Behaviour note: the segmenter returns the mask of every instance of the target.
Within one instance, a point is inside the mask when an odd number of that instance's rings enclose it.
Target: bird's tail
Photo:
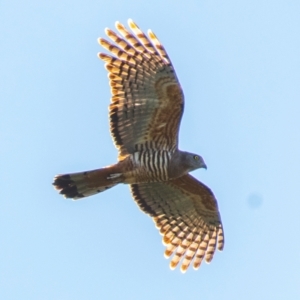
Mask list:
[[[117,165],[113,165],[108,167],[107,167],[90,171],[74,173],[70,174],[59,175],[55,175],[53,184],[56,190],[66,198],[78,199],[96,194],[106,190],[122,182],[122,175],[119,171]]]

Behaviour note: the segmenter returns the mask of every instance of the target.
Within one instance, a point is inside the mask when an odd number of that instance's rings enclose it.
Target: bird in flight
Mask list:
[[[142,211],[149,215],[153,220],[163,237],[163,242],[166,246],[165,257],[171,257],[170,268],[174,269],[180,262],[182,272],[185,272],[192,262],[194,268],[198,269],[203,259],[209,263],[212,259],[216,248],[221,251],[224,246],[224,233],[216,199],[211,190],[192,176],[190,172],[199,168],[206,168],[205,162],[200,155],[179,150],[178,145],[179,128],[184,108],[184,95],[172,64],[163,46],[151,30],[145,35],[133,21],[129,19],[130,32],[122,23],[116,22],[117,33],[109,29],[104,30],[110,41],[99,37],[99,44],[110,53],[98,53],[99,58],[104,61],[108,74],[112,97],[109,107],[110,131],[118,152],[118,163],[106,167],[89,171],[54,176],[53,186],[66,198],[79,199],[102,192],[121,183],[129,184],[133,198]]]

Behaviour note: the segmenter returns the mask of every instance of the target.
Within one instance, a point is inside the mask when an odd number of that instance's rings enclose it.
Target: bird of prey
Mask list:
[[[216,200],[210,189],[189,174],[193,170],[206,167],[204,160],[200,155],[179,150],[178,145],[179,128],[184,108],[184,95],[170,59],[163,46],[151,30],[145,35],[133,21],[129,19],[130,32],[122,23],[116,22],[117,33],[109,29],[104,30],[110,41],[100,38],[98,43],[110,53],[98,53],[99,58],[104,61],[108,74],[112,95],[109,107],[110,131],[118,152],[118,163],[106,167],[89,171],[55,176],[53,186],[66,198],[78,199],[100,193],[121,183],[129,184],[133,198],[142,211],[152,218],[163,237],[163,242],[166,246],[165,255],[168,259],[171,255],[170,268],[173,269],[181,262],[181,271],[185,272],[192,262],[194,268],[198,269],[203,259],[207,262],[211,262],[216,248],[221,251],[224,246],[224,237],[222,224]]]

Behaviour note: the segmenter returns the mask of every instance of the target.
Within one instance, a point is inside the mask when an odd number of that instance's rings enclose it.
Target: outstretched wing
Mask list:
[[[110,128],[115,144],[119,151],[119,157],[144,149],[156,149],[173,150],[177,148],[179,127],[184,105],[184,96],[170,60],[165,50],[152,31],[148,32],[149,38],[143,33],[133,21],[129,19],[128,23],[134,34],[130,33],[123,25],[117,22],[116,27],[121,36],[106,28],[106,34],[114,43],[100,38],[99,43],[106,49],[111,52],[112,56],[100,52],[98,57],[107,62],[105,66],[109,73],[110,84],[112,96],[109,108],[110,114]]]
[[[207,263],[212,260],[216,247],[222,251],[224,244],[224,240],[223,229],[216,200],[210,189],[190,175],[184,175],[183,177],[167,182],[163,182],[136,184],[131,185],[131,190],[134,198],[141,209],[152,217],[156,225],[163,237],[163,241],[166,246],[165,256],[169,257],[173,254],[170,264],[171,269],[174,269],[182,258],[181,271],[185,272],[193,259],[194,269],[198,269],[204,257]]]

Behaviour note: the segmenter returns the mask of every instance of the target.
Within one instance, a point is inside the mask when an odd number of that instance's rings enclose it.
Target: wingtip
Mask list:
[[[105,61],[108,56],[109,55],[103,54],[105,53],[98,52],[97,55],[98,58]]]
[[[116,21],[115,24],[115,28],[120,31],[120,30],[124,30],[124,28],[125,28],[123,24],[118,21]]]
[[[137,29],[138,27],[136,23],[130,18],[128,20],[128,24],[131,29]]]
[[[208,264],[210,264],[212,260],[213,257],[207,257],[209,258],[205,258],[205,262]]]
[[[171,270],[173,270],[177,267],[178,263],[178,262],[171,261],[169,265]]]
[[[185,274],[188,268],[188,266],[182,265],[180,269],[181,273],[184,274]]]
[[[164,255],[165,258],[167,259],[171,256],[173,252],[168,250],[165,250]]]
[[[153,31],[150,29],[148,31],[148,36],[149,36],[151,40],[157,40],[157,38]]]
[[[112,30],[110,28],[106,27],[104,30],[105,34],[109,36],[109,32]]]
[[[98,43],[102,46],[106,44],[107,43],[105,39],[100,37],[100,38],[97,39]]]

